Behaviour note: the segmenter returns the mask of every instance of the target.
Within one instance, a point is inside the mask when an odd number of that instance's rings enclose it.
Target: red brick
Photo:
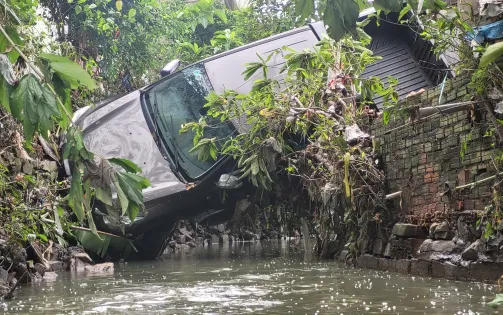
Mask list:
[[[469,210],[474,210],[475,208],[475,202],[472,200],[465,200],[463,201],[464,209]]]
[[[486,201],[488,202],[485,202],[482,200],[475,200],[474,206],[474,210],[484,210],[485,206],[491,201],[489,200]]]

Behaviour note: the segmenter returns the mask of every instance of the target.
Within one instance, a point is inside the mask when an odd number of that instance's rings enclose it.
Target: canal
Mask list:
[[[15,300],[1,302],[0,311],[10,314],[207,314],[420,314],[492,314],[497,312],[486,306],[493,297],[497,287],[478,283],[468,283],[404,275],[395,273],[350,268],[332,261],[321,261],[304,256],[287,241],[270,243],[243,243],[234,245],[203,247],[164,256],[162,261],[116,264],[115,274],[89,277],[61,274],[56,281],[23,286]]]

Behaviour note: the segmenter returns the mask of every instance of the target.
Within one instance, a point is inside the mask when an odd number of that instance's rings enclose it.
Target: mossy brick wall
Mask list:
[[[414,223],[427,223],[451,218],[457,214],[471,212],[465,210],[483,210],[490,201],[492,196],[491,181],[471,189],[458,190],[450,194],[445,194],[447,183],[457,187],[495,174],[496,172],[492,158],[496,153],[493,136],[489,136],[485,133],[490,127],[483,106],[477,106],[476,111],[466,110],[444,115],[438,114],[432,117],[413,122],[408,119],[395,119],[387,125],[383,125],[382,121],[375,121],[370,132],[380,141],[380,149],[383,160],[386,179],[387,193],[402,191],[402,202],[393,200],[394,208],[401,209],[402,216],[398,220]],[[467,86],[470,79],[466,77],[457,77],[446,82],[442,98],[442,104],[449,104],[469,100],[470,96]],[[438,87],[405,99],[402,106],[413,106],[426,107],[438,105],[441,89]],[[463,159],[461,155],[462,147],[466,141],[466,149]],[[476,122],[471,118],[476,117]]]

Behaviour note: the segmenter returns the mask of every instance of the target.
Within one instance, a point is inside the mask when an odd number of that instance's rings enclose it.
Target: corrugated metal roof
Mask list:
[[[396,89],[400,97],[405,97],[408,93],[432,86],[429,80],[423,72],[416,62],[414,57],[410,52],[404,41],[397,36],[390,36],[383,34],[376,34],[373,38],[370,47],[374,54],[383,57],[380,61],[366,68],[362,77],[366,78],[372,76],[376,76],[387,82],[387,77],[392,76],[399,81]],[[372,99],[378,108],[382,108],[383,104],[382,96]]]
[[[441,61],[437,60],[431,51],[431,44],[423,40],[408,26],[392,24],[381,21],[381,25],[378,28],[374,23],[370,23],[365,29],[367,33],[373,37],[369,48],[377,55],[383,58],[374,64],[367,67],[363,73],[362,77],[366,78],[372,76],[376,76],[387,83],[387,77],[392,76],[398,80],[397,91],[401,99],[411,92],[425,88],[431,87],[440,83],[444,76],[446,65]],[[383,108],[383,98],[376,96],[373,100],[378,108]]]

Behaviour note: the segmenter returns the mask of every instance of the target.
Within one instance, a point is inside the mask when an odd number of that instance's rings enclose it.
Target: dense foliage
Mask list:
[[[1,56],[0,101],[5,110],[22,125],[12,127],[20,130],[24,137],[18,135],[15,145],[5,145],[2,152],[13,150],[23,164],[37,163],[42,156],[34,151],[41,147],[58,163],[64,158],[70,161],[72,177],[71,182],[61,181],[43,198],[49,202],[36,205],[40,211],[35,218],[45,217],[21,234],[13,233],[24,229],[13,229],[11,235],[26,241],[26,235],[50,235],[51,240],[62,234],[63,209],[67,206],[73,210],[74,220],[79,223],[86,222],[96,234],[91,207],[93,198],[97,198],[107,206],[109,221],[121,223],[120,215],[128,215],[131,221],[143,207],[142,189],[149,185],[147,180],[137,175],[141,170],[129,161],[118,159],[104,159],[88,151],[84,145],[81,131],[70,123],[74,109],[108,95],[140,87],[158,78],[158,70],[171,59],[180,58],[185,65],[208,56],[291,28],[303,22],[294,16],[293,9],[280,2],[258,2],[256,7],[237,11],[229,11],[223,3],[205,0],[189,5],[184,1],[161,2],[148,0],[128,1],[94,1],[43,0],[39,1],[25,0],[21,1],[7,1],[2,4],[0,44]],[[2,164],[2,194],[10,194],[22,184],[28,193],[50,183],[34,180],[29,176],[19,177]],[[12,212],[12,218],[28,223],[33,216],[18,211],[23,195],[8,202],[6,210]],[[65,138],[65,150],[60,153],[57,143],[63,134]],[[117,192],[118,200],[112,201],[111,187]],[[55,180],[53,173],[48,180]]]

